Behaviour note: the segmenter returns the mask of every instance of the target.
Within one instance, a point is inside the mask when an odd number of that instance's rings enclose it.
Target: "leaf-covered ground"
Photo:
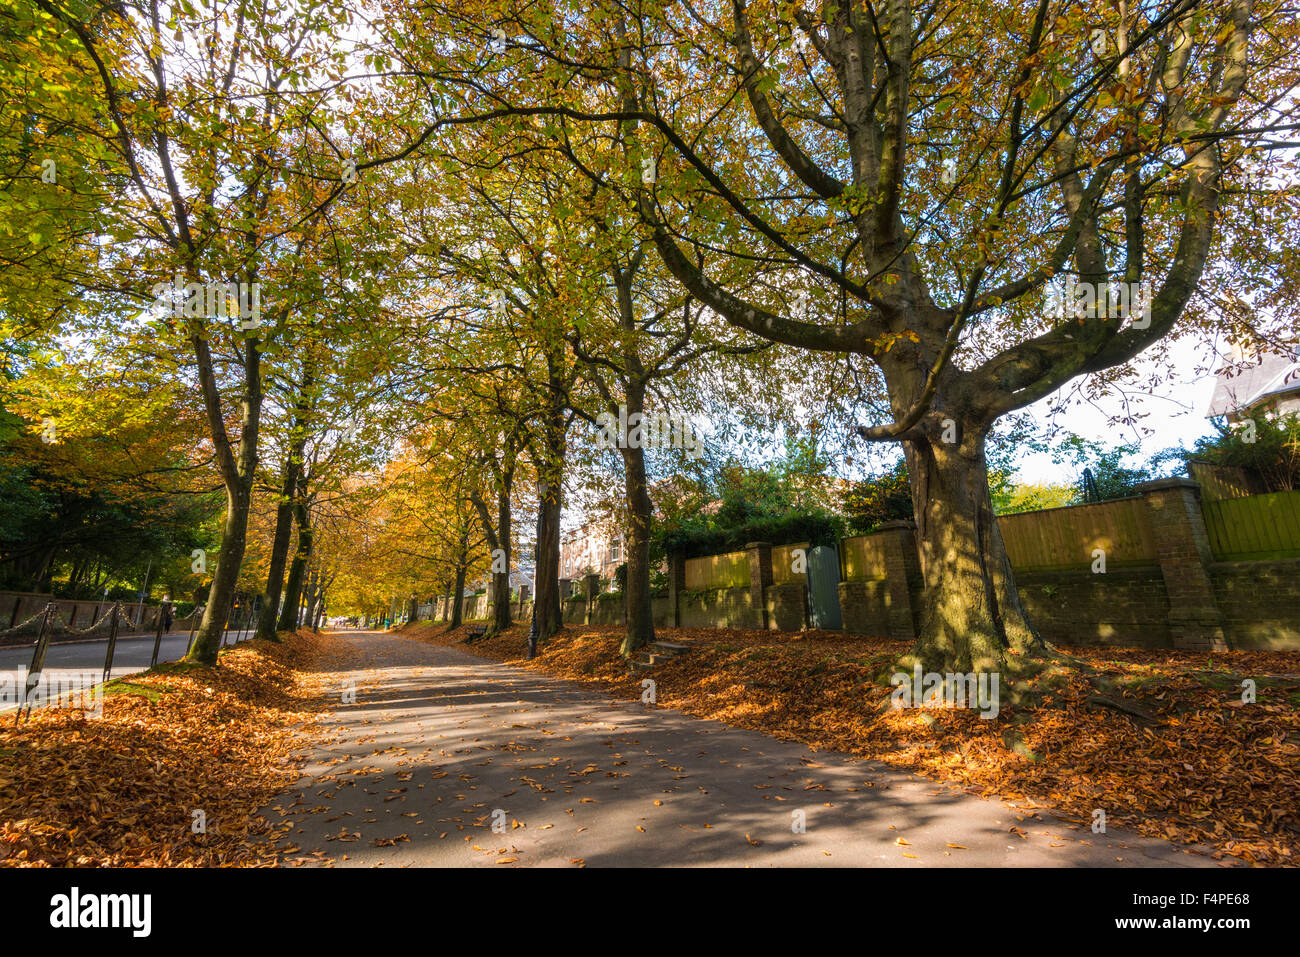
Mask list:
[[[1178,842],[1210,844],[1218,857],[1232,856],[1254,864],[1295,865],[1300,851],[1300,652],[1233,652],[1216,654],[1105,649],[1070,649],[1093,673],[1055,668],[1034,681],[1035,709],[1014,707],[1005,688],[998,718],[985,721],[970,709],[890,709],[892,664],[906,644],[829,632],[790,633],[680,629],[659,631],[659,639],[692,645],[692,652],[633,677],[618,652],[622,632],[613,627],[570,627],[543,646],[535,662],[523,660],[525,628],[463,646],[464,629],[448,633],[443,625],[410,626],[404,633],[596,686],[619,698],[640,698],[642,677],[654,677],[658,705],[826,749],[873,758],[1028,807],[1049,808],[1064,819],[1091,826],[1094,808],[1105,810],[1107,824]],[[1242,703],[1242,680],[1256,682],[1257,702]]]
[[[269,842],[257,839],[272,829],[256,812],[299,777],[289,753],[302,742],[294,736],[310,722],[320,707],[308,671],[340,642],[306,632],[285,636],[282,644],[251,640],[222,653],[218,669],[173,665],[110,683],[101,718],[84,718],[69,710],[40,709],[16,727],[13,713],[0,717],[0,866],[214,866],[275,864],[276,855]],[[204,813],[206,833],[193,834],[196,809]]]

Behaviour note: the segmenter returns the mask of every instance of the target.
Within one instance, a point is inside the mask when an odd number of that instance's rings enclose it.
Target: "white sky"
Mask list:
[[[1171,346],[1167,363],[1172,375],[1157,394],[1129,395],[1110,394],[1093,403],[1073,402],[1066,412],[1049,417],[1050,396],[1027,408],[1040,424],[1053,424],[1059,428],[1107,445],[1138,444],[1144,457],[1179,444],[1189,448],[1198,437],[1212,433],[1213,429],[1205,416],[1215,385],[1213,371],[1199,371],[1217,367],[1214,350],[1209,344],[1188,338]],[[1025,454],[1020,460],[1018,478],[1024,482],[1072,483],[1077,477],[1069,466],[1055,463],[1048,454]],[[1143,412],[1147,416],[1134,425],[1112,424],[1111,417]]]

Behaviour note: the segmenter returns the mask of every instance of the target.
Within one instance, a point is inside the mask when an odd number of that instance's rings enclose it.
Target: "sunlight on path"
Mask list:
[[[282,841],[287,863],[370,866],[576,865],[637,866],[691,865],[760,866],[1215,866],[1210,859],[1160,841],[1114,832],[1098,836],[1033,811],[1020,812],[871,762],[822,752],[663,709],[605,699],[569,684],[487,661],[455,650],[371,631],[343,634],[358,661],[318,679],[339,698],[355,686],[355,703],[339,705],[324,723],[328,737],[307,751],[303,781],[264,814],[289,824]]]

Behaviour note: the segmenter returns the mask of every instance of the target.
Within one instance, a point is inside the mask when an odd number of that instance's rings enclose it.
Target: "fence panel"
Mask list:
[[[802,548],[805,552],[805,561],[804,566],[806,570],[807,551],[811,548],[808,542],[779,546],[773,546],[771,555],[774,584],[807,583],[806,571],[795,573],[792,568],[795,550]]]
[[[746,550],[732,553],[689,559],[685,562],[685,585],[688,590],[703,590],[747,586],[750,582],[749,559]]]
[[[1215,501],[1202,501],[1202,508],[1211,549],[1215,559],[1223,561],[1262,560],[1300,557],[1300,490]]]
[[[846,581],[878,581],[887,578],[884,542],[883,536],[868,535],[844,539],[840,546],[842,579]]]
[[[1093,551],[1104,549],[1108,568],[1152,564],[1156,562],[1156,550],[1145,515],[1146,504],[1143,498],[1136,497],[1089,505],[1072,506],[998,517],[998,523],[1012,566],[1018,569],[1060,569],[1090,566],[1094,559]]]
[[[1189,466],[1190,475],[1200,486],[1200,494],[1202,501],[1214,501],[1243,498],[1268,492],[1263,482],[1243,468],[1192,462]]]

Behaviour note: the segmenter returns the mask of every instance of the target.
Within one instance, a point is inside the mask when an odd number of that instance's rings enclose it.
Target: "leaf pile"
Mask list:
[[[0,866],[213,866],[273,864],[277,857],[266,841],[255,839],[272,828],[256,812],[298,779],[288,755],[302,741],[294,735],[319,707],[302,674],[337,641],[305,631],[277,643],[250,641],[222,652],[219,669],[167,664],[152,672],[110,682],[101,719],[66,710],[39,709],[15,728],[12,712],[0,718]],[[206,833],[192,833],[196,810],[203,812]]]
[[[882,761],[1025,807],[1043,807],[1072,822],[1091,826],[1094,808],[1105,810],[1107,825],[1183,843],[1211,845],[1216,859],[1228,854],[1255,864],[1295,865],[1300,847],[1300,652],[1200,652],[1070,649],[1085,667],[1054,667],[1017,689],[1001,688],[1001,711],[990,721],[969,709],[890,708],[890,676],[907,643],[829,632],[790,633],[694,629],[660,630],[660,639],[692,645],[692,652],[659,665],[649,674],[630,675],[618,649],[622,636],[618,628],[570,626],[543,646],[534,662],[523,661],[525,631],[519,628],[465,647],[473,652],[590,684],[618,698],[640,698],[642,677],[654,677],[658,704],[825,750],[836,750]],[[453,645],[463,636],[439,626],[416,626],[405,634]],[[1008,702],[1026,689],[1034,692],[1038,706],[1019,709]],[[1257,684],[1257,702],[1243,704],[1241,681],[1250,678]]]

